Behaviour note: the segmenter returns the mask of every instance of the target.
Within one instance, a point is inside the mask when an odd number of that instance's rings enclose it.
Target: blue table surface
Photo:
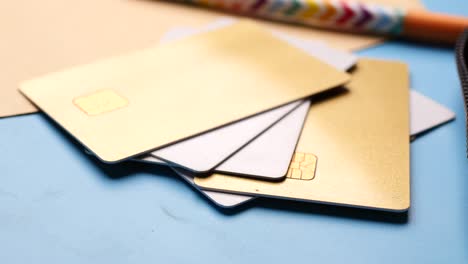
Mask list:
[[[363,56],[403,60],[410,65],[412,87],[456,111],[457,120],[421,137],[411,144],[412,180],[412,207],[407,215],[380,213],[370,211],[275,200],[261,199],[236,211],[218,210],[170,171],[161,167],[129,163],[120,165],[103,165],[86,156],[80,147],[42,115],[38,114],[0,119],[0,263],[138,263],[150,261],[248,263],[268,261],[272,263],[437,263],[468,263],[468,162],[465,151],[464,109],[452,49],[394,41],[358,53]],[[468,15],[468,0],[425,0],[428,9],[457,14]]]

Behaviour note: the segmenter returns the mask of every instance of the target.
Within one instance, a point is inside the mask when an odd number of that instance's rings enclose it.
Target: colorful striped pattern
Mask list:
[[[381,33],[398,34],[402,31],[402,27],[404,16],[403,10],[394,8],[343,0],[178,0],[189,3],[206,6],[212,8],[217,8],[238,13],[243,13],[250,16],[258,16],[271,19],[316,26],[328,27],[339,29],[362,31],[374,33]]]

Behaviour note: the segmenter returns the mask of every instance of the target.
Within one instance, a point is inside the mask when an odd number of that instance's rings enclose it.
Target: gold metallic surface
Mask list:
[[[312,153],[318,157],[315,179],[308,181],[287,178],[281,182],[268,182],[218,174],[203,178],[195,178],[195,183],[202,188],[254,195],[284,198],[350,206],[395,211],[404,211],[410,207],[410,157],[408,137],[409,133],[409,82],[407,66],[401,63],[362,59],[358,64],[348,87],[349,92],[332,99],[319,102],[312,105],[299,141],[296,151],[306,153]]]
[[[341,72],[291,46],[250,21],[241,21],[225,28],[205,33],[169,44],[143,50],[54,73],[21,84],[20,89],[28,98],[101,159],[108,162],[117,162],[246,117],[342,84],[349,80],[349,75]],[[107,86],[129,101],[129,106],[92,117],[84,115],[73,103],[74,98],[94,92]]]

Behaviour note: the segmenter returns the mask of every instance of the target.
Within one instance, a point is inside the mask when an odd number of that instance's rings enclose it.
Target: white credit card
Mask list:
[[[283,118],[245,147],[240,150],[230,158],[215,169],[220,172],[229,171],[233,168],[237,170],[242,169],[245,174],[251,173],[252,175],[257,173],[270,174],[279,169],[284,174],[279,174],[276,179],[283,179],[288,170],[290,161],[296,146],[306,116],[309,111],[310,104],[310,100],[305,100],[299,107]],[[170,166],[173,170],[196,189],[202,192],[206,197],[217,205],[226,208],[237,206],[254,198],[250,196],[203,190],[194,184],[193,178],[193,174],[179,167]],[[150,156],[139,161],[154,163],[163,163],[163,161]],[[253,162],[259,166],[252,166]],[[278,155],[271,155],[272,152]],[[273,172],[270,168],[274,168]],[[274,178],[267,178],[270,180]]]
[[[410,93],[411,125],[410,123],[411,132],[411,136],[415,137],[431,129],[441,125],[455,119],[455,113],[443,106],[429,98],[411,89]]]
[[[157,158],[166,162],[173,166],[179,166],[196,173],[206,173],[211,171],[217,166],[233,154],[286,115],[300,105],[303,101],[297,101],[280,107],[222,127],[202,134],[166,147],[159,149],[148,154],[143,157],[147,161],[152,161],[151,157]],[[154,163],[162,163],[158,161]]]
[[[283,179],[288,170],[290,161],[296,146],[306,116],[309,111],[310,101],[306,100],[296,109],[259,136],[253,141],[215,169],[220,172],[226,171],[239,170],[240,168],[244,169],[243,174],[271,173],[270,168],[280,169],[284,174],[278,175],[277,179]],[[255,198],[250,196],[203,190],[194,184],[193,174],[181,168],[175,167],[171,167],[175,172],[201,192],[217,205],[226,208],[237,206]],[[258,167],[252,166],[252,162],[258,164]],[[273,152],[278,155],[269,155]],[[272,157],[280,160],[271,160]],[[287,159],[286,163],[283,161]]]
[[[284,141],[275,146],[275,151],[271,151],[271,144],[264,146],[257,144],[253,147],[244,144],[248,143],[247,136],[242,137],[243,133],[256,131],[254,122],[259,122],[253,118],[245,119],[233,124],[190,139],[153,152],[140,158],[146,161],[161,164],[165,161],[172,166],[178,166],[197,173],[206,173],[215,167],[216,171],[274,180],[284,178],[306,114],[307,110],[295,112],[289,120],[290,123],[299,124],[301,121],[301,125],[292,126],[288,129],[284,129],[283,134]],[[305,41],[276,32],[275,35],[310,54],[314,56],[320,54],[319,58],[325,62],[339,69],[346,70],[352,67],[357,62],[357,57],[351,54],[331,49],[320,43]],[[163,42],[171,41],[228,25],[236,21],[232,19],[221,19],[199,29],[181,27],[171,30],[162,38]],[[228,157],[243,146],[248,146],[249,151],[243,151],[241,156]],[[274,165],[267,164],[267,160],[276,161]],[[260,115],[270,115],[269,111]],[[248,133],[253,138],[253,133]]]
[[[251,177],[274,181],[283,180],[288,170],[290,161],[293,154],[305,120],[309,110],[310,104],[310,100],[304,100],[297,108],[280,120],[270,128],[237,152],[213,170],[217,172],[236,174],[246,177]],[[140,160],[150,163],[164,164],[164,161],[152,156],[146,156]],[[170,166],[176,168],[178,166]]]
[[[231,174],[239,174],[248,177],[248,176],[268,180],[283,180],[288,172],[290,162],[302,130],[303,125],[309,111],[310,101],[306,99],[298,108],[294,110],[268,130],[236,153],[231,157],[215,168],[216,172]]]

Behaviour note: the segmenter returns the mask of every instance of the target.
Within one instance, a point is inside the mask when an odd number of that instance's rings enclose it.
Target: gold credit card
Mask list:
[[[20,84],[20,91],[103,161],[116,162],[169,144],[240,119],[343,84],[349,80],[349,75],[341,72],[280,40],[250,21],[245,20],[221,29],[201,34],[169,44],[163,45],[51,74]]]
[[[409,133],[409,80],[407,66],[401,63],[376,60],[361,59],[348,86],[349,91],[331,99],[313,103],[311,107],[286,179],[281,182],[268,182],[219,174],[214,174],[206,178],[196,177],[195,184],[205,189],[261,196],[274,197],[394,211],[404,211],[410,207],[410,157],[408,137]]]

